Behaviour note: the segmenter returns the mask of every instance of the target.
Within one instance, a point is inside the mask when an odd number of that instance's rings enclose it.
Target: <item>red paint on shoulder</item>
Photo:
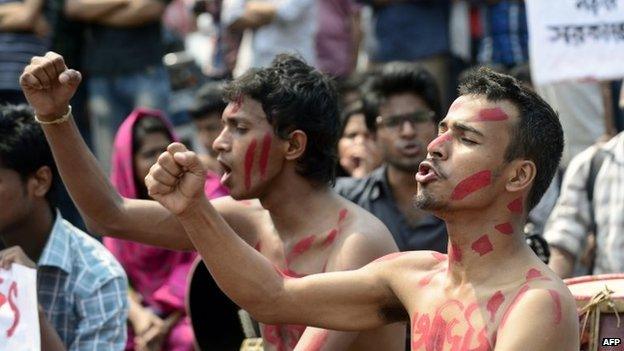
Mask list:
[[[336,238],[339,233],[340,232],[336,229],[332,229],[329,233],[325,240],[323,241],[322,246],[325,247],[332,245]]]
[[[542,277],[543,277],[542,272],[534,268],[531,268],[526,274],[526,279],[527,281]]]
[[[500,233],[504,234],[509,235],[513,234],[514,229],[510,222],[506,222],[495,226],[495,229],[499,231]]]
[[[409,252],[395,252],[381,257],[376,259],[373,261],[371,262],[379,262],[391,260],[404,255],[408,253]]]
[[[485,255],[493,250],[493,246],[487,234],[485,234],[475,241],[471,246],[471,248],[481,256]]]
[[[451,198],[453,200],[461,200],[473,193],[491,184],[492,176],[492,172],[488,170],[484,170],[476,173],[461,181],[455,188],[452,193]]]
[[[432,252],[432,256],[439,262],[442,262],[446,260],[447,259],[447,255],[443,254],[439,252]]]
[[[452,135],[448,132],[441,135],[440,135],[432,141],[430,143],[427,148],[435,148],[440,146],[440,145],[449,141],[452,140]]]
[[[497,108],[482,109],[477,116],[474,121],[481,121],[485,122],[502,121],[506,120],[510,117],[505,113],[503,109],[496,107]]]
[[[348,210],[346,209],[341,209],[339,212],[339,216],[338,223],[341,223],[346,217],[348,213]]]
[[[254,162],[256,146],[257,146],[257,141],[254,139],[248,147],[246,151],[244,169],[245,167],[245,186],[246,190],[249,190],[251,186],[252,167]]]
[[[266,170],[268,163],[269,156],[269,152],[271,147],[272,141],[271,133],[267,131],[263,139],[261,152],[260,159],[260,174],[262,179],[264,179],[266,175]]]
[[[554,320],[555,324],[559,324],[561,322],[562,318],[562,312],[560,296],[558,292],[554,290],[550,289],[548,290],[550,294],[554,304],[553,308]]]
[[[449,250],[449,254],[450,260],[451,262],[460,263],[462,259],[462,252],[460,247],[454,243],[451,243]]]
[[[505,324],[510,314],[518,303],[529,289],[529,285],[523,285],[518,292],[514,298],[511,303],[507,308],[501,320],[499,327],[500,328],[504,327]]]
[[[311,235],[304,238],[299,241],[293,246],[292,250],[288,255],[286,259],[286,263],[290,263],[293,259],[302,254],[310,249],[315,240],[315,235]]]
[[[520,215],[523,211],[523,204],[521,196],[508,204],[508,209],[513,213],[520,213]]]
[[[496,314],[498,311],[503,302],[504,302],[505,298],[501,291],[499,289],[488,301],[486,307],[490,315],[490,322],[494,322]]]

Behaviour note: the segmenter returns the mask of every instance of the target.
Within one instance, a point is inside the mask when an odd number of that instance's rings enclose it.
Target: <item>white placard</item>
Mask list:
[[[36,270],[14,263],[9,271],[0,269],[0,350],[40,351],[40,335],[36,283]]]
[[[530,58],[532,78],[536,85],[566,80],[591,79],[615,79],[624,77],[624,0],[526,0],[529,35]]]

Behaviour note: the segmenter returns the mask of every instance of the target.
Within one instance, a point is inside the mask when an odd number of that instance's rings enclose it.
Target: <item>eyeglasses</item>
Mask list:
[[[377,125],[390,129],[398,129],[403,126],[405,122],[409,122],[412,127],[414,127],[418,124],[432,121],[435,115],[434,111],[427,110],[415,111],[417,112],[402,115],[386,116],[388,117],[381,116],[377,116],[376,121]]]

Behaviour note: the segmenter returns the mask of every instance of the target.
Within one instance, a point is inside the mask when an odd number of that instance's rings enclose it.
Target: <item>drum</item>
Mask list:
[[[587,351],[609,350],[614,351],[624,351],[624,274],[604,274],[606,275],[584,276],[564,280],[575,298],[579,313],[581,346],[580,350]]]
[[[230,300],[219,288],[199,257],[191,267],[187,300],[187,309],[195,336],[197,350],[213,351],[238,351],[242,342],[245,338],[239,318],[239,307]]]

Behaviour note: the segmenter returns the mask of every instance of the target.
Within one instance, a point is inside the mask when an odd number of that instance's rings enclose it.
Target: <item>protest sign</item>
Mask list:
[[[40,351],[40,334],[38,314],[38,309],[36,285],[36,270],[17,264],[13,264],[10,270],[6,270],[0,269],[0,351],[8,350],[35,351]]]
[[[530,59],[533,82],[537,85],[565,80],[594,79],[598,80],[624,78],[624,16],[624,0],[526,0],[529,35]]]

